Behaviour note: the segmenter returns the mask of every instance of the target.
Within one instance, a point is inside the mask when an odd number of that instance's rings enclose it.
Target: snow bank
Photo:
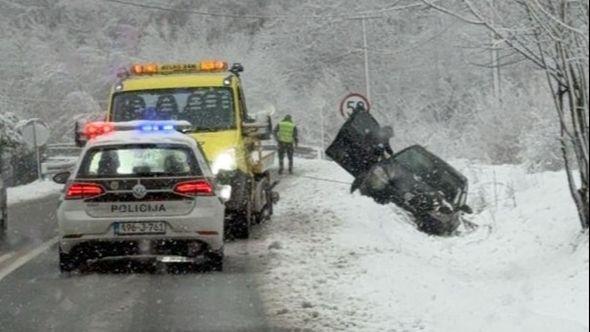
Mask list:
[[[390,331],[588,331],[588,236],[580,234],[579,223],[562,173],[527,174],[524,170],[513,166],[486,167],[459,161],[453,162],[471,181],[469,202],[477,213],[470,219],[481,226],[475,232],[446,238],[428,236],[416,230],[406,212],[393,205],[378,206],[371,199],[348,193],[349,187],[336,181],[351,182],[352,178],[332,162],[296,160],[297,175],[285,178],[279,186],[281,198],[272,221],[267,227],[265,241],[270,261],[261,283],[263,298],[276,326],[309,328],[315,330]],[[331,179],[335,182],[317,181],[307,177]]]
[[[26,201],[34,200],[38,199],[54,194],[58,194],[63,187],[63,185],[58,184],[51,181],[45,180],[39,180],[34,182],[24,185],[13,187],[7,189],[7,199],[8,205],[19,203]]]

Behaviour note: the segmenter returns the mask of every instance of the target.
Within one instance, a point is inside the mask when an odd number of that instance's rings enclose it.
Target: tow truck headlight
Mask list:
[[[221,170],[228,171],[236,170],[237,166],[236,157],[236,153],[235,149],[230,149],[218,155],[212,164],[211,170],[216,176]]]
[[[229,201],[231,198],[232,187],[229,185],[221,185],[219,188],[218,192],[217,192],[222,201],[225,202]]]

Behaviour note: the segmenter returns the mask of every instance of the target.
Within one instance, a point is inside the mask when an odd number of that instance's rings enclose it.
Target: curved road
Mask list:
[[[61,275],[57,267],[56,222],[54,214],[57,198],[53,196],[37,201],[11,206],[9,210],[9,230],[7,238],[0,245],[0,331],[261,331],[272,330],[266,323],[263,307],[256,290],[255,270],[260,258],[249,256],[247,241],[226,244],[226,260],[223,272],[210,273],[185,271],[166,271],[167,267],[150,269],[144,265],[124,266],[97,266],[91,271],[83,274]]]

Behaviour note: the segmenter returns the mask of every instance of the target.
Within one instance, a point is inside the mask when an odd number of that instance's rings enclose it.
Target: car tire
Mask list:
[[[212,271],[219,272],[223,271],[223,263],[224,257],[223,252],[221,253],[210,253],[206,255],[205,269],[208,271]]]
[[[239,239],[248,239],[250,235],[250,230],[252,223],[253,215],[251,209],[251,203],[249,202],[247,207],[245,211],[240,211],[234,215],[233,225],[231,234],[234,238]]]
[[[2,236],[5,234],[7,227],[7,219],[5,213],[6,212],[2,212],[2,213],[0,216],[0,236]]]
[[[252,210],[252,203],[251,194],[250,197],[247,201],[244,207],[239,211],[237,211],[233,214],[231,222],[232,226],[231,229],[230,236],[237,239],[248,239],[250,235],[250,230],[252,223],[253,225],[254,214]],[[250,185],[248,185],[245,192],[250,192]]]
[[[8,222],[7,209],[5,205],[2,209],[2,211],[0,214],[0,236],[5,234],[7,227]]]
[[[60,272],[64,273],[71,272],[79,268],[80,263],[78,259],[72,256],[61,251],[61,248],[59,251],[59,264]]]

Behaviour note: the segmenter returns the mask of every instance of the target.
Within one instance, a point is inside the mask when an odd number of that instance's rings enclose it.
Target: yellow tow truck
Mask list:
[[[216,174],[218,183],[231,186],[231,195],[226,203],[226,235],[237,238],[248,238],[251,225],[269,218],[273,212],[273,205],[278,199],[278,194],[272,191],[274,183],[270,170],[274,163],[274,152],[263,150],[261,141],[271,137],[272,127],[269,114],[260,114],[253,116],[248,112],[240,75],[243,70],[243,66],[237,63],[229,66],[227,62],[215,60],[184,64],[135,64],[119,73],[119,81],[112,87],[106,120],[116,122],[138,120],[186,120],[193,126],[189,134],[198,141],[206,156],[212,171]]]

